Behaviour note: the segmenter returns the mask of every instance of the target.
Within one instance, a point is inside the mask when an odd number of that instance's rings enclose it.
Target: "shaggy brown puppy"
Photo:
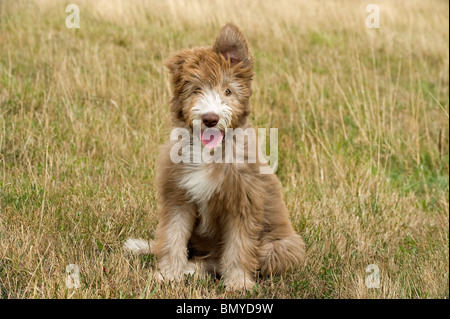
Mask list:
[[[249,153],[250,145],[249,138],[240,139],[251,126],[247,121],[250,112],[249,99],[252,93],[251,87],[254,60],[249,50],[246,39],[237,27],[229,23],[222,28],[212,47],[187,49],[176,54],[167,61],[166,65],[170,71],[173,96],[170,109],[174,127],[183,128],[190,134],[186,146],[192,151],[187,160],[175,163],[172,156],[174,148],[179,140],[172,141],[161,147],[157,168],[157,187],[159,199],[159,222],[156,233],[156,240],[149,245],[141,240],[128,240],[125,245],[126,249],[144,253],[152,252],[156,255],[161,279],[180,280],[184,274],[196,271],[220,273],[228,289],[251,288],[254,284],[253,276],[259,269],[263,275],[282,272],[303,262],[305,253],[305,245],[300,236],[296,234],[290,222],[287,209],[283,201],[280,183],[274,174],[261,174],[261,167],[268,167],[266,162],[257,159],[251,162]],[[207,128],[217,128],[221,134],[213,133],[209,136],[216,140],[213,150],[219,154],[219,158],[224,159],[227,148],[234,147],[238,140],[245,141],[243,151],[244,163],[237,161],[195,162],[195,141],[201,141],[199,151],[203,152],[209,140],[204,134]],[[228,135],[228,130],[241,128],[235,132],[229,143],[223,143],[223,138]],[[201,133],[194,131],[195,120],[201,125]],[[240,150],[236,150],[232,152],[234,160]]]

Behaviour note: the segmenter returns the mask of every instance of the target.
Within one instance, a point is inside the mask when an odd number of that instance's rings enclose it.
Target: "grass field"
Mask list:
[[[380,29],[367,29],[365,7],[373,1],[193,1],[75,1],[0,1],[0,298],[445,298],[449,298],[449,1],[376,1],[380,8]],[[121,246],[128,237],[152,238],[157,222],[154,180],[157,146],[169,139],[170,126],[168,106],[170,95],[168,75],[162,63],[171,53],[186,47],[211,45],[220,27],[228,20],[238,25],[247,36],[256,61],[251,121],[258,127],[277,127],[279,136],[279,176],[295,230],[303,236],[308,248],[305,266],[281,277],[261,279],[254,291],[226,293],[221,281],[194,277],[174,286],[153,281],[156,259],[152,256],[125,256]],[[66,29],[66,7],[70,2],[80,5],[80,29]],[[66,266],[76,264],[80,271],[80,289],[66,288]],[[380,288],[366,287],[366,267],[374,263],[380,270]]]

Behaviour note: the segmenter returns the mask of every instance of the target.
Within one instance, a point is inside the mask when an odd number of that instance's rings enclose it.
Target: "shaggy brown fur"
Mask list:
[[[197,271],[215,272],[223,276],[225,284],[229,289],[251,288],[254,284],[253,277],[258,270],[264,275],[279,273],[304,262],[305,246],[300,236],[296,234],[289,220],[289,215],[282,198],[281,185],[274,174],[260,174],[260,167],[266,165],[262,163],[203,163],[199,164],[183,163],[174,164],[168,156],[175,140],[161,147],[157,168],[157,187],[159,199],[159,222],[156,234],[156,242],[151,246],[158,259],[158,268],[163,279],[178,280],[186,273]],[[188,129],[192,137],[193,108],[206,90],[215,90],[231,109],[231,120],[227,128],[251,128],[247,120],[250,112],[249,99],[252,93],[251,86],[254,60],[250,52],[245,38],[236,26],[227,23],[221,30],[212,48],[196,48],[181,51],[169,59],[166,64],[170,72],[173,91],[171,110],[174,126]],[[229,88],[232,93],[229,97],[224,93]],[[225,142],[222,146],[225,155]],[[221,131],[226,129],[218,125]]]

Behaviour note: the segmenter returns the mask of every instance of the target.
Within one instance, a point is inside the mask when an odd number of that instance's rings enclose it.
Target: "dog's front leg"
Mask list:
[[[225,222],[225,228],[223,252],[220,265],[224,280],[225,285],[228,290],[247,289],[251,289],[255,284],[253,277],[259,267],[257,255],[259,244],[259,236],[261,229],[260,224],[257,219],[257,215],[250,211],[242,212],[236,215],[230,215]]]
[[[189,270],[187,245],[192,233],[196,216],[196,209],[190,204],[186,203],[186,205],[181,206],[164,206],[160,207],[160,219],[156,233],[156,241],[155,254],[158,259],[158,266],[160,273],[164,280],[170,280],[179,281]]]

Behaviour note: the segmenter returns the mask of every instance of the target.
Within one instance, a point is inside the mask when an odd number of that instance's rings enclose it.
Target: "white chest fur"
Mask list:
[[[179,186],[186,191],[191,200],[197,204],[202,206],[207,204],[213,194],[216,190],[220,183],[220,179],[212,175],[213,171],[211,164],[192,164],[186,165],[185,173],[179,183]]]
[[[212,220],[207,208],[211,197],[220,185],[221,181],[217,176],[213,176],[212,168],[211,165],[205,164],[194,164],[186,166],[185,174],[179,183],[179,186],[185,190],[190,198],[190,200],[196,204],[198,208],[198,212],[200,219],[199,226],[197,230],[200,234],[206,235],[210,234],[213,228],[211,226]]]

